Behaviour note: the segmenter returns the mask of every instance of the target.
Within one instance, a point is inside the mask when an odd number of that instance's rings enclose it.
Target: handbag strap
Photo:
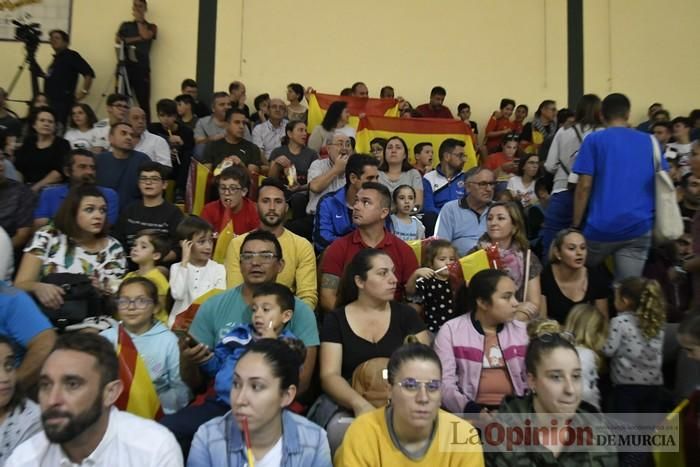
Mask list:
[[[571,154],[570,159],[577,153],[580,148],[580,144],[582,143],[582,136],[575,123],[572,127],[575,132],[577,138],[579,142],[579,149],[578,149]],[[559,165],[566,174],[568,176],[570,175],[570,171],[562,161],[560,156],[558,153],[558,157],[557,155]]]
[[[658,173],[661,169],[661,153],[658,141],[656,139],[652,134],[650,136],[652,143],[653,151],[654,171]]]

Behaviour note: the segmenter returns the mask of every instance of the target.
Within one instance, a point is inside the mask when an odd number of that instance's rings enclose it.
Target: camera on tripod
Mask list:
[[[33,57],[35,54],[39,46],[42,33],[41,30],[41,25],[37,23],[22,22],[18,20],[12,20],[12,24],[16,26],[15,33],[15,39],[24,43],[26,48],[28,57]]]

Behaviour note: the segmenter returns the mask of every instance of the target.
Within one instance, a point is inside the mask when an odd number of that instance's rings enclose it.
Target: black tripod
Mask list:
[[[34,100],[39,91],[38,77],[43,77],[43,73],[36,61],[36,53],[37,47],[32,47],[29,43],[25,43],[25,49],[26,53],[24,61],[19,66],[7,90],[7,95],[10,96],[14,90],[22,74],[29,64],[30,77],[31,81],[32,98],[31,101],[7,99],[11,102],[20,102],[29,103]]]

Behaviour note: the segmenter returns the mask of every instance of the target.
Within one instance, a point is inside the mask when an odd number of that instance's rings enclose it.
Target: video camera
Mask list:
[[[42,34],[41,29],[41,25],[37,23],[22,22],[18,20],[12,20],[12,24],[16,26],[15,33],[15,39],[24,43],[29,57],[34,57],[40,43],[40,39]]]

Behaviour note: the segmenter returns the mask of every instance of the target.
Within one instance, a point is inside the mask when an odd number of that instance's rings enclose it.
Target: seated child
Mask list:
[[[146,278],[137,276],[125,279],[118,288],[116,301],[120,323],[131,338],[138,352],[144,361],[165,414],[171,414],[186,406],[191,398],[190,390],[182,380],[180,374],[180,354],[177,337],[162,323],[155,319],[154,315],[158,304],[158,291],[153,282]],[[100,334],[117,346],[119,337],[119,327],[111,327]]]
[[[262,338],[278,338],[293,339],[294,335],[289,331],[285,329],[293,314],[295,302],[293,293],[286,286],[276,283],[263,283],[255,288],[251,305],[252,323],[246,324],[236,324],[221,340],[216,346],[212,358],[199,366],[203,372],[216,380],[214,386],[217,396],[217,401],[229,407],[231,386],[233,379],[233,373],[237,362],[246,347],[255,340]]]
[[[169,283],[167,278],[156,265],[171,251],[171,245],[167,238],[160,232],[156,230],[148,229],[137,232],[130,254],[130,260],[138,266],[138,270],[128,273],[124,278],[125,280],[132,277],[144,277],[150,280],[156,285],[158,292],[158,302],[155,314],[156,319],[167,325],[168,317],[168,311],[166,307],[166,301],[169,290]]]
[[[224,265],[211,260],[213,249],[213,231],[211,225],[197,216],[191,215],[186,217],[177,227],[176,234],[182,248],[182,261],[171,266],[170,273],[170,283],[171,293],[175,301],[169,317],[168,323],[171,328],[177,315],[187,309],[194,300],[213,289],[226,289],[226,271]]]

